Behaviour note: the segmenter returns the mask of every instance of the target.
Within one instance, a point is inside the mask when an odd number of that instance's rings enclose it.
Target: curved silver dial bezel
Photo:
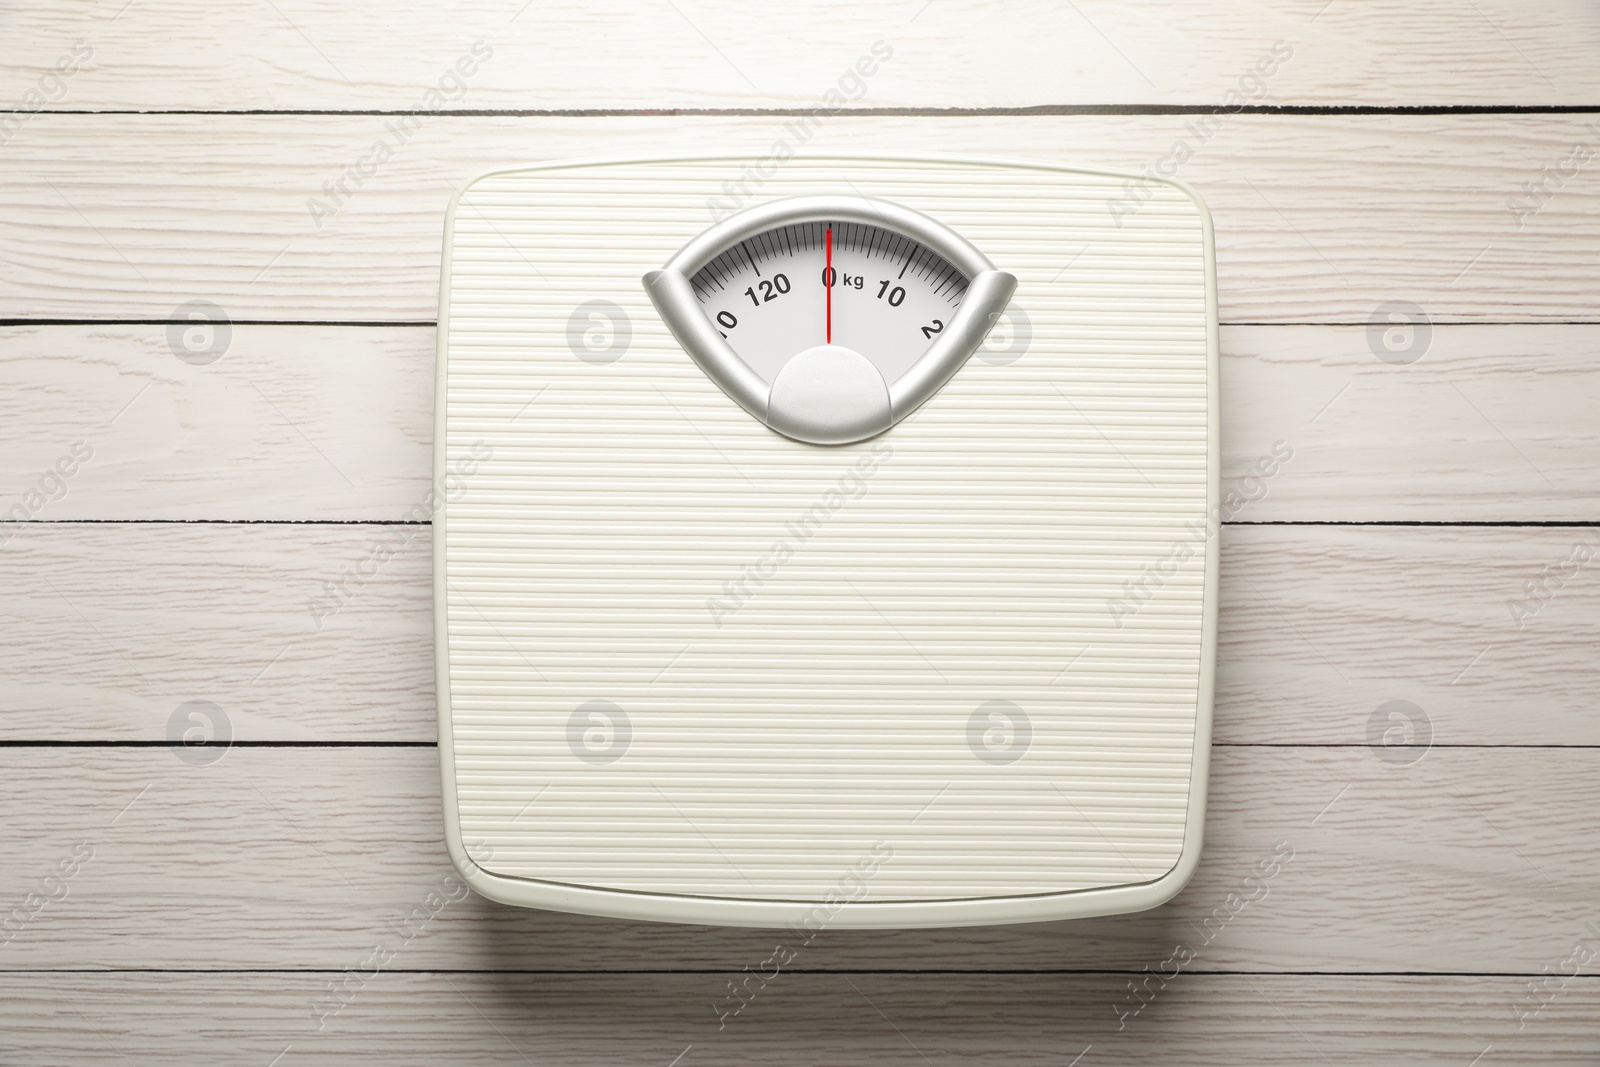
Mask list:
[[[669,330],[705,374],[756,419],[791,438],[813,444],[849,444],[881,433],[920,407],[965,363],[1004,310],[1017,284],[1014,275],[999,270],[969,241],[929,216],[895,203],[864,197],[816,195],[776,200],[730,216],[694,237],[662,267],[643,276],[644,288]],[[847,427],[829,419],[826,407],[776,409],[771,386],[735,353],[700,307],[689,280],[717,256],[750,237],[783,226],[821,221],[859,223],[891,230],[913,239],[947,260],[968,279],[968,289],[952,321],[914,365],[886,388],[887,404],[875,418],[854,418]]]

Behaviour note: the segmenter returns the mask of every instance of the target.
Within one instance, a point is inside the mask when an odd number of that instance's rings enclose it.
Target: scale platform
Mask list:
[[[1182,184],[1030,163],[958,158],[814,157],[773,160],[690,158],[567,162],[489,174],[460,193],[446,221],[439,319],[434,545],[440,744],[446,837],[453,861],[477,892],[508,904],[621,918],[797,929],[948,926],[1049,920],[1143,910],[1171,898],[1194,871],[1201,845],[1209,752],[1217,599],[1217,321],[1211,226],[1204,204]]]

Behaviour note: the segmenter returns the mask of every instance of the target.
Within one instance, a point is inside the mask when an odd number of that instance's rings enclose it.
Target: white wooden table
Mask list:
[[[0,739],[0,1064],[658,1064],[827,1063],[1586,1064],[1600,1062],[1600,503],[1600,12],[1584,2],[1280,0],[1247,3],[838,2],[757,7],[718,0],[330,5],[304,0],[100,0],[0,8],[0,557]],[[1225,477],[1234,479],[1281,440],[1295,455],[1225,530],[1213,794],[1201,871],[1173,904],[1135,917],[937,932],[824,933],[743,1012],[718,1028],[729,980],[768,957],[771,934],[566,917],[437,896],[446,874],[436,773],[427,527],[405,517],[428,489],[438,245],[451,189],[497,165],[703,147],[760,155],[841,85],[848,109],[819,121],[808,150],[917,150],[1036,158],[1133,172],[1171,165],[1215,213],[1222,320]],[[309,605],[377,542],[397,550],[319,625]],[[212,301],[231,325],[184,336],[189,302]],[[879,40],[894,54],[859,84],[842,76]],[[1243,877],[1272,854],[1287,858],[1261,891]],[[188,729],[215,743],[175,750]]]

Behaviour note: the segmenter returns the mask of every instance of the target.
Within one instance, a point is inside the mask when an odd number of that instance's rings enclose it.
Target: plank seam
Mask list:
[[[1376,105],[1250,104],[1232,106],[1225,104],[1047,104],[1012,106],[939,107],[892,106],[847,108],[832,113],[829,117],[1003,117],[1219,115],[1357,116],[1370,115],[1555,115],[1600,113],[1600,104],[1496,104]],[[0,114],[50,115],[211,116],[455,117],[655,118],[670,117],[811,117],[817,107],[749,108],[683,108],[441,109],[437,111],[410,109],[51,109],[36,111],[12,108],[0,110]]]
[[[1583,529],[1600,526],[1600,520],[1235,520],[1222,520],[1223,527],[1395,527],[1516,529],[1523,528]],[[273,526],[431,526],[432,522],[423,520],[351,519],[177,519],[166,518],[100,519],[78,518],[28,518],[6,521],[5,527],[62,525],[179,525],[202,526],[254,525]]]
[[[1080,975],[1135,976],[1149,973],[1148,969],[1060,968],[1001,969],[991,968],[822,968],[786,967],[783,974],[840,975],[844,974],[877,975],[981,976]],[[1332,977],[1366,979],[1393,978],[1537,978],[1543,972],[1471,971],[1349,971],[1327,970],[1240,970],[1184,968],[1183,974],[1219,977]],[[432,975],[553,976],[618,975],[644,976],[663,975],[702,975],[719,976],[738,972],[732,966],[720,968],[594,969],[449,969],[384,967],[384,974]],[[166,974],[195,975],[238,975],[251,974],[298,976],[314,974],[342,975],[346,969],[320,968],[142,968],[99,967],[93,968],[0,968],[0,975],[90,974],[95,975]],[[1600,982],[1600,974],[1583,974],[1565,977]]]
[[[302,319],[257,319],[239,318],[227,320],[232,326],[312,326],[338,328],[436,328],[438,320],[324,320]],[[188,320],[165,318],[12,318],[0,318],[0,327],[71,326],[95,327],[129,325],[165,326]],[[1450,320],[1436,319],[1428,321],[1432,327],[1472,327],[1493,326],[1516,327],[1574,326],[1600,326],[1600,319]],[[1324,327],[1365,329],[1372,325],[1367,321],[1283,321],[1221,320],[1218,325],[1226,327]]]
[[[185,749],[215,748],[225,751],[230,748],[335,749],[355,748],[374,749],[435,749],[438,743],[433,741],[290,740],[240,740],[189,743],[154,739],[0,739],[0,750],[22,748],[162,748],[181,747]],[[1448,743],[1436,742],[1425,745],[1376,745],[1360,742],[1236,742],[1212,741],[1212,748],[1278,748],[1299,750],[1316,749],[1340,749],[1501,750],[1524,749],[1581,750],[1600,749],[1600,744],[1514,743]]]

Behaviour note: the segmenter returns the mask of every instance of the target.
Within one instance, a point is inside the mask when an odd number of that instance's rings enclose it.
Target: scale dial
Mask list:
[[[953,264],[923,244],[883,227],[858,223],[817,221],[773,228],[743,240],[714,259],[690,279],[703,311],[744,362],[770,383],[790,358],[816,345],[833,344],[849,348],[870,360],[890,384],[912,367],[951,322],[967,290],[969,280]]]
[[[932,218],[894,203],[857,197],[814,196],[775,201],[730,217],[691,240],[662,268],[643,277],[646,291],[679,343],[712,380],[757,419],[786,436],[812,444],[847,444],[881,433],[929,399],[965,362],[1003,311],[1017,280],[995,266],[965,239]]]

